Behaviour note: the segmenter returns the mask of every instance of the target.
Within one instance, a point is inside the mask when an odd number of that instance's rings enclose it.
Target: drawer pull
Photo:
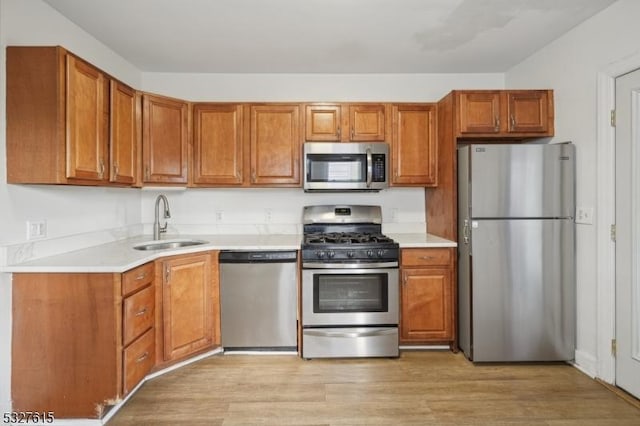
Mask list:
[[[136,312],[135,316],[137,316],[137,317],[145,315],[147,312],[147,307],[145,307],[140,310],[141,311]]]
[[[136,363],[139,363],[143,361],[148,358],[149,354],[148,350],[147,352],[145,352],[140,356],[136,359]]]
[[[141,280],[145,279],[147,274],[146,273],[146,272],[141,274],[137,276],[136,276],[135,280]]]
[[[420,259],[425,260],[430,260],[435,259],[435,256],[420,256]]]

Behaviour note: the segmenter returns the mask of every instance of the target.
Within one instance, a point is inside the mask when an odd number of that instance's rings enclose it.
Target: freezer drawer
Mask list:
[[[566,144],[530,145],[471,145],[459,151],[459,154],[468,158],[460,159],[460,165],[467,164],[469,170],[461,170],[467,181],[471,183],[470,194],[469,216],[475,218],[556,218],[575,217],[574,196],[574,169],[575,145]]]
[[[474,361],[541,361],[570,360],[574,358],[575,344],[575,305],[574,224],[572,220],[517,220],[472,220],[471,227],[471,353]]]

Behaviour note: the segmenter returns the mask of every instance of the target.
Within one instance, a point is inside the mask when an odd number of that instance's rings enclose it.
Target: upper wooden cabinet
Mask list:
[[[245,141],[243,127],[243,106],[239,104],[193,104],[193,153],[191,166],[192,184],[196,186],[219,185],[242,185],[245,181],[244,177]]]
[[[108,184],[110,180],[119,184],[130,184],[135,160],[123,169],[128,177],[111,176],[114,168],[110,156],[110,142],[119,144],[124,133],[135,134],[137,123],[135,116],[123,119],[124,110],[120,100],[116,104],[110,103],[110,87],[125,87],[100,70],[59,47],[12,47],[7,48],[7,182],[12,183],[71,184],[100,185]],[[136,142],[130,141],[128,146],[120,145],[115,149],[120,159],[135,156]],[[118,126],[118,135],[110,135],[110,120],[115,119]],[[135,108],[135,95],[129,108]]]
[[[437,150],[436,127],[436,104],[398,104],[392,106],[393,122],[393,136],[391,141],[392,169],[391,184],[398,186],[437,186]]]
[[[140,144],[141,116],[141,95],[133,89],[119,82],[112,80],[110,86],[110,153],[110,181],[126,184],[133,184],[137,183],[138,159],[138,153]]]
[[[384,104],[311,103],[313,104],[305,104],[305,141],[326,141],[335,142],[339,141],[356,142],[384,141],[388,139],[388,106]]]
[[[250,108],[250,181],[251,185],[300,186],[301,131],[300,126],[300,104],[277,104],[265,105],[250,105]]]
[[[67,178],[93,180],[97,181],[104,180],[108,157],[107,145],[108,141],[109,98],[108,93],[108,80],[103,73],[96,68],[72,55],[66,54],[66,81],[67,85],[66,96],[66,152]]]
[[[189,112],[188,103],[177,99],[144,93],[143,98],[143,112],[142,153],[143,183],[154,184],[187,184],[188,153],[188,138]]]
[[[554,117],[553,98],[553,92],[549,90],[536,90],[494,91],[480,90],[478,91],[455,91],[457,118],[457,133],[459,137],[465,138],[506,136],[511,137],[552,136],[554,131],[553,121]]]

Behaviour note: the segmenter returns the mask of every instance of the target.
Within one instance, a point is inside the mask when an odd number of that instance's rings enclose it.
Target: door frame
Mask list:
[[[611,111],[615,109],[615,78],[640,68],[640,53],[612,63],[597,73],[597,204],[596,232],[597,244],[597,289],[596,342],[597,348],[596,365],[592,367],[597,378],[614,385],[616,381],[616,361],[611,351],[611,342],[616,336],[615,319],[616,315],[615,298],[616,283],[615,256],[615,244],[611,239],[611,225],[615,223],[615,127],[611,126]],[[592,369],[585,366],[587,370]]]

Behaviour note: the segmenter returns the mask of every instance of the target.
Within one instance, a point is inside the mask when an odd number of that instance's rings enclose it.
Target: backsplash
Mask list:
[[[251,234],[259,235],[276,234],[302,234],[301,216],[304,205],[337,204],[362,204],[381,205],[383,213],[383,233],[401,233],[426,232],[424,188],[392,188],[376,193],[305,193],[300,188],[228,189],[175,189],[165,188],[140,190],[140,223],[107,229],[75,233],[67,235],[23,242],[9,243],[0,247],[0,267],[141,235],[148,235],[151,241],[156,196],[161,193],[166,195],[170,206],[171,218],[167,219],[167,236],[192,235]]]

